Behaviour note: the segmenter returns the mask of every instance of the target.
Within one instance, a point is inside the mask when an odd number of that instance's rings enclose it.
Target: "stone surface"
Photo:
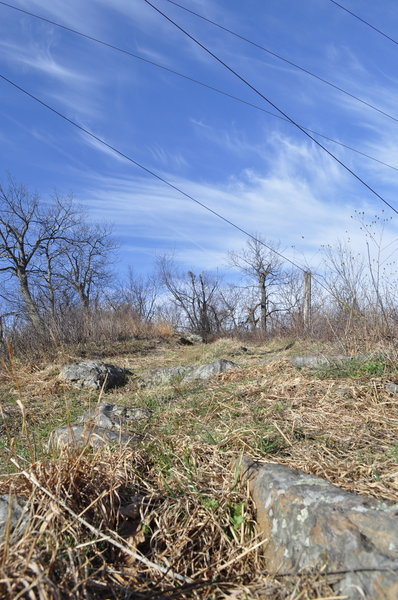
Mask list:
[[[124,384],[126,380],[127,374],[131,374],[128,370],[112,365],[104,363],[100,361],[84,361],[67,364],[63,367],[60,374],[61,378],[74,384],[79,387],[90,387],[96,389],[100,389],[106,380],[105,385],[106,389]]]
[[[202,344],[203,342],[203,337],[197,334],[192,333],[185,336],[184,337],[194,344]]]
[[[185,337],[181,336],[178,341],[179,344],[187,346],[192,346],[193,344],[194,343]]]
[[[343,398],[352,398],[352,392],[350,388],[339,388],[335,389],[335,394],[340,397]]]
[[[146,385],[163,385],[168,384],[174,381],[180,380],[188,373],[194,369],[188,366],[183,366],[179,366],[167,367],[156,369],[150,370],[147,374],[143,376],[141,380],[141,384]]]
[[[256,505],[258,526],[263,536],[269,540],[263,548],[269,571],[295,572],[308,567],[318,568],[325,566],[326,571],[342,571],[340,579],[335,585],[336,592],[351,600],[396,600],[398,596],[398,570],[398,544],[398,506],[384,503],[344,491],[324,480],[278,464],[259,464],[246,457],[242,464],[242,474],[249,482],[249,487]]]
[[[392,394],[397,394],[398,392],[398,384],[390,382],[385,385],[386,392],[387,391]]]
[[[294,356],[290,359],[293,366],[300,367],[317,367],[327,365],[340,364],[346,361],[351,360],[351,357],[343,355],[333,356],[328,357],[321,355],[314,355],[312,356]]]
[[[208,379],[218,374],[223,373],[231,369],[239,368],[237,364],[231,361],[224,359],[219,359],[212,362],[198,367],[193,369],[188,373],[185,376],[182,381],[183,384],[185,384],[195,380],[202,380]]]
[[[137,407],[130,407],[120,406],[109,403],[102,403],[87,411],[77,419],[77,423],[91,423],[99,427],[110,429],[121,429],[123,426],[130,425],[135,422],[144,420],[149,418],[151,413],[148,409]]]
[[[172,383],[173,380],[178,381],[182,384],[187,384],[195,380],[208,379],[213,376],[224,372],[234,368],[238,368],[238,365],[230,361],[224,359],[220,359],[215,361],[198,367],[182,366],[178,366],[162,368],[149,371],[142,379],[141,382],[144,385],[162,385]]]
[[[86,425],[69,425],[57,428],[50,436],[48,444],[49,447],[58,448],[69,446],[70,448],[87,445],[94,447],[98,447],[110,444],[115,444],[124,445],[137,443],[143,439],[143,435],[125,433],[107,428],[85,424]]]
[[[4,539],[6,532],[8,526],[9,530],[10,540],[14,541],[21,536],[28,519],[28,514],[26,510],[24,501],[16,498],[7,494],[3,495],[0,495],[0,542]]]

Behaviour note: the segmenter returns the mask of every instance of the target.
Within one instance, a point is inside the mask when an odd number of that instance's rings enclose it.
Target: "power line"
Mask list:
[[[233,100],[281,120],[291,124],[289,120],[281,116],[223,90],[166,66],[146,58],[140,55],[120,47],[91,36],[78,30],[69,27],[46,18],[42,16],[9,4],[0,0],[0,4],[55,26],[99,44],[138,60],[151,65],[187,80]],[[342,142],[336,140],[326,135],[301,125],[307,131],[324,139],[378,163],[391,169],[398,171],[398,168]]]
[[[334,0],[330,0],[333,4],[337,6],[341,9],[348,13],[352,16],[384,37],[395,44],[398,45],[398,41],[393,38],[364,19],[347,8],[338,2]]]
[[[350,168],[301,126],[261,92],[253,85],[203,44],[182,27],[164,13],[157,7],[148,0],[143,0],[150,6],[178,29],[185,35],[223,66],[276,110],[286,119],[294,125],[338,163],[379,199],[398,215],[398,210],[386,200]]]
[[[130,162],[155,178],[181,194],[192,201],[255,241],[260,241],[253,235],[234,223],[230,220],[186,192],[179,187],[170,182],[154,171],[148,168],[104,140],[89,130],[68,117],[24,88],[0,73],[0,78],[61,118],[89,136],[116,154]],[[264,246],[300,270],[304,271],[306,270],[292,260],[273,249],[265,243],[259,242]]]
[[[290,264],[304,273],[308,272],[308,268],[304,268],[293,260],[276,250],[229,219],[220,213],[214,210],[193,196],[189,194],[154,171],[134,159],[107,142],[86,128],[71,119],[21,86],[0,73],[0,79],[6,82],[68,123],[98,142],[102,145],[158,180],[179,193],[248,237],[261,245]],[[334,296],[332,291],[319,279],[313,273],[313,278],[318,284],[318,285]]]
[[[235,32],[172,0],[167,1],[223,30],[240,39],[256,47],[278,59],[326,84],[342,93],[387,117],[398,123],[398,118],[344,89],[299,65],[280,55]],[[144,58],[127,50],[84,33],[77,30],[36,14],[0,0],[0,4],[7,7],[43,21],[60,28],[125,54],[148,63],[154,65],[191,80],[200,83],[189,76],[183,75],[174,70]],[[207,86],[211,89],[217,89]],[[201,84],[206,86],[208,84]]]
[[[292,61],[273,51],[216,22],[196,12],[173,0],[166,0],[166,1],[203,20],[245,42],[288,64],[312,77],[333,88],[368,107],[391,119],[396,122],[398,122],[398,118],[388,113],[382,109],[359,97],[339,86]]]

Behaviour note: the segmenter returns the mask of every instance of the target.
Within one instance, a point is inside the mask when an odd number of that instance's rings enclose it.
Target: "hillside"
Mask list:
[[[1,549],[1,598],[233,598],[298,599],[343,598],[332,591],[336,576],[314,569],[299,573],[269,573],[256,525],[255,509],[246,482],[239,477],[239,462],[244,455],[266,463],[279,463],[325,479],[345,490],[398,503],[398,394],[392,384],[398,377],[395,356],[390,348],[342,359],[339,349],[302,342],[242,346],[238,340],[219,340],[211,344],[183,345],[173,338],[166,340],[139,340],[104,350],[94,346],[72,350],[40,365],[22,364],[11,356],[1,372],[0,393],[2,411],[1,492],[25,499],[33,511],[21,537],[15,540],[7,529]],[[52,430],[76,422],[78,417],[101,402],[142,410],[128,428],[139,440],[131,446],[57,448],[46,445]],[[78,360],[97,359],[130,370],[124,385],[107,390],[78,389],[60,378],[61,365]],[[178,375],[165,383],[147,375],[162,367],[203,365],[219,359],[233,361],[238,367],[204,380],[185,381]],[[316,358],[293,360],[295,356]]]

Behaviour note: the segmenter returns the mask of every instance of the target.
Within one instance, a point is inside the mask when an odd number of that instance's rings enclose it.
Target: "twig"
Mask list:
[[[110,535],[106,535],[87,521],[81,517],[71,509],[61,500],[41,485],[34,475],[30,474],[24,470],[20,470],[20,473],[24,475],[30,482],[38,488],[70,514],[78,521],[98,537],[101,537],[126,554],[144,564],[148,567],[158,571],[172,578],[187,584],[193,583],[192,579],[174,572],[168,568],[164,567],[153,562],[141,555],[132,551],[127,547],[116,540]],[[11,457],[11,462],[19,469],[21,469],[18,463]]]
[[[225,563],[220,567],[216,570],[219,572],[223,570],[231,565],[235,562],[239,560],[265,543],[268,542],[268,539],[264,539],[244,551],[237,556],[226,563]]]
[[[273,424],[278,431],[288,444],[292,447],[293,445],[291,441],[289,439],[279,427],[275,421],[274,420]]]

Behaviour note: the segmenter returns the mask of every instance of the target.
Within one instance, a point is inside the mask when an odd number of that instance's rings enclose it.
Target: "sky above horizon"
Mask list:
[[[246,230],[279,243],[281,250],[298,264],[319,268],[322,247],[349,236],[356,251],[364,248],[364,234],[356,214],[364,212],[367,220],[388,218],[382,245],[392,259],[398,247],[398,216],[292,124],[267,113],[277,111],[142,0],[67,0],[14,0],[13,5],[102,40],[243,100],[239,102],[152,64],[114,50],[0,4],[0,73],[93,134]],[[398,210],[398,121],[397,82],[398,45],[380,35],[328,0],[180,0],[183,5],[295,63],[348,92],[350,96],[254,46],[198,18],[166,0],[152,2],[235,70],[274,104],[301,125],[377,159],[373,160],[321,137],[315,137]],[[1,79],[0,107],[1,181],[5,181],[7,172],[46,199],[55,188],[62,194],[73,193],[76,201],[86,207],[90,220],[111,222],[120,245],[119,269],[123,272],[130,264],[138,273],[151,270],[155,257],[172,251],[184,267],[196,270],[225,268],[227,251],[240,249],[245,243],[245,235],[85,134]],[[398,28],[398,8],[395,0],[364,1],[340,0],[342,4],[393,38]]]

